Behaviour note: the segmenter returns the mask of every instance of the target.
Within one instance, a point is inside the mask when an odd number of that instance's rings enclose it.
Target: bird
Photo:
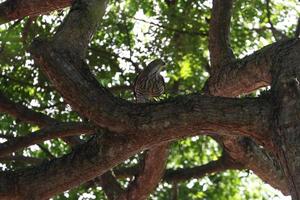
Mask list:
[[[140,72],[136,78],[134,84],[134,93],[136,100],[137,103],[144,103],[149,102],[156,97],[157,97],[163,94],[165,88],[165,84],[164,79],[160,74],[161,71],[165,65],[164,61],[160,59],[155,59],[146,66],[145,69]]]

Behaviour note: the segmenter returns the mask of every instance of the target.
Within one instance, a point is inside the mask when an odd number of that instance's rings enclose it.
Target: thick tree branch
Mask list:
[[[236,96],[240,94],[246,94],[264,86],[270,85],[271,81],[271,67],[273,64],[272,59],[278,55],[279,51],[283,51],[294,46],[299,46],[300,42],[297,40],[287,40],[275,43],[260,50],[255,53],[227,66],[222,67],[215,76],[210,78],[206,85],[210,94],[220,96]],[[279,167],[279,163],[264,150],[248,138],[243,137],[234,139],[229,136],[223,138],[224,147],[227,148],[227,152],[235,159],[244,164],[246,168],[253,170],[259,177],[274,187],[279,189],[286,194],[290,194],[287,185],[287,181]],[[274,35],[274,37],[278,35],[277,30],[271,25],[271,29]],[[281,35],[280,35],[280,37],[287,38]],[[260,166],[256,164],[260,162]],[[244,77],[242,81],[242,76]]]
[[[277,42],[267,46],[257,51],[252,54],[241,59],[224,66],[216,71],[209,79],[206,84],[205,89],[207,93],[216,96],[224,96],[231,97],[243,94],[247,94],[252,92],[262,87],[267,86],[271,84],[271,73],[272,59],[277,55],[279,51],[283,51],[294,46],[300,46],[300,39],[291,39]]]
[[[286,52],[291,46],[300,46],[300,40],[294,39],[290,40],[280,41],[263,48],[255,53],[237,61],[233,60],[230,64],[226,59],[220,61],[220,63],[225,63],[225,65],[219,66],[212,66],[214,71],[212,75],[206,83],[205,92],[211,95],[232,97],[243,94],[249,93],[261,87],[266,86],[271,84],[271,67],[273,64],[273,58],[277,56],[280,51]],[[250,139],[245,137],[225,136],[223,137],[215,137],[232,159],[241,163],[244,167],[252,170],[265,181],[272,185],[273,187],[278,188],[285,193],[288,194],[287,182],[278,166],[278,162],[268,153],[262,148]],[[272,145],[271,139],[270,142],[264,143],[267,145]],[[214,28],[212,23],[210,28]]]
[[[55,10],[64,8],[70,6],[73,0],[6,0],[6,1],[0,4],[0,24],[2,24],[8,22],[12,20],[21,19],[27,16],[36,16],[41,14],[50,12]]]
[[[46,162],[36,167],[23,170],[21,173],[15,172],[0,174],[0,183],[5,183],[2,187],[0,195],[9,199],[13,193],[14,198],[28,198],[31,194],[30,198],[37,199],[49,198],[55,194],[62,192],[101,175],[118,164],[139,152],[152,147],[162,142],[167,142],[181,138],[185,136],[199,134],[201,131],[201,125],[195,133],[186,131],[177,130],[173,132],[165,132],[163,129],[162,132],[146,132],[138,134],[131,134],[127,135],[117,134],[110,132],[102,132],[100,136],[95,137],[86,144],[82,145],[74,150],[72,153],[61,158],[55,159],[50,162]],[[225,127],[218,127],[220,134]],[[210,131],[212,130],[204,127],[204,132]]]
[[[292,39],[289,40],[277,42],[262,49],[249,56],[246,57],[236,62],[240,65],[233,64],[230,66],[223,66],[221,70],[216,74],[215,74],[208,80],[206,89],[209,88],[209,94],[217,96],[228,96],[233,97],[244,93],[248,93],[262,86],[270,85],[271,81],[271,67],[273,64],[272,60],[281,52],[285,52],[293,47],[300,46],[300,39]],[[235,137],[227,136],[217,140],[222,144],[226,151],[233,159],[238,161],[243,164],[247,168],[253,170],[259,177],[274,187],[279,189],[286,194],[288,193],[287,183],[280,170],[278,163],[275,159],[262,159],[272,157],[266,150],[261,148],[248,138],[242,137]],[[273,142],[269,139],[269,142],[265,143],[268,147]],[[254,162],[249,163],[250,159]],[[260,165],[256,165],[256,163],[260,163]],[[243,142],[245,141],[250,141],[252,142]],[[244,78],[242,81],[242,75]]]
[[[106,8],[107,0],[91,0],[87,1],[81,0],[83,1],[75,1],[69,13],[64,20],[63,24],[59,28],[55,34],[54,39],[53,37],[54,42],[54,46],[61,51],[66,50],[70,54],[74,56],[78,56],[78,61],[85,58],[85,54],[87,50],[88,45],[98,25],[99,21],[105,13]]]
[[[251,55],[237,62],[243,64],[238,67],[233,64],[232,67],[228,66],[224,66],[219,72],[211,77],[206,84],[209,85],[209,94],[219,96],[236,96],[244,93],[248,93],[260,87],[271,83],[271,75],[270,73],[272,64],[272,59],[277,55],[279,51],[284,51],[293,46],[300,46],[300,40],[289,40],[278,42],[266,47]],[[262,179],[274,187],[280,189],[284,194],[289,194],[286,181],[275,159],[271,159],[272,157],[266,150],[260,147],[248,138],[242,137],[227,136],[217,139],[219,143],[223,145],[224,150],[235,160],[241,163],[244,167],[252,170]],[[264,144],[270,145],[272,141],[270,140]],[[244,78],[242,81],[242,75]],[[258,166],[257,163],[261,163]]]
[[[117,199],[122,200],[143,200],[148,198],[151,193],[156,187],[160,181],[164,171],[167,157],[168,155],[168,144],[162,144],[154,147],[145,152],[144,159],[142,162],[142,165],[140,170],[134,181],[130,183],[126,192],[125,192]]]
[[[84,63],[77,62],[73,64],[67,57],[62,57],[63,53],[59,53],[51,49],[51,44],[40,42],[35,44],[33,52],[35,55],[35,59],[46,73],[54,85],[72,107],[77,111],[101,127],[107,128],[113,131],[125,134],[141,132],[161,132],[163,129],[165,132],[192,131],[196,131],[205,129],[210,130],[217,129],[217,127],[230,125],[229,129],[231,134],[235,134],[239,132],[245,134],[249,133],[253,134],[257,132],[262,133],[265,129],[268,117],[268,105],[267,101],[262,104],[250,99],[244,100],[208,97],[197,95],[191,95],[182,97],[178,97],[172,100],[155,104],[134,104],[114,97],[94,79],[90,72],[83,69],[78,65],[84,65]],[[248,110],[244,108],[250,106]]]
[[[230,47],[229,40],[230,26],[231,16],[232,4],[233,4],[232,0],[214,0],[213,3],[212,13],[210,22],[209,39],[209,47],[211,64],[214,70],[222,65],[230,63],[235,59],[232,51]]]
[[[252,170],[255,174],[259,176],[262,180],[269,184],[273,187],[280,190],[282,192],[287,195],[289,194],[288,186],[282,170],[281,171],[280,165],[276,159],[264,149],[258,145],[249,138],[243,137],[223,137],[222,142],[224,146],[224,150],[229,154],[232,159],[238,161],[244,168]]]
[[[209,40],[211,60],[213,73],[206,85],[206,92],[215,96],[235,96],[243,94],[247,94],[259,88],[270,85],[271,81],[271,74],[270,74],[272,62],[272,58],[278,53],[277,49],[283,49],[288,48],[294,45],[300,45],[300,42],[296,39],[280,41],[265,47],[259,50],[254,53],[239,60],[235,60],[230,50],[228,41],[231,10],[231,1],[214,0],[210,28],[210,38]]]
[[[71,136],[83,134],[87,134],[93,133],[94,129],[94,128],[91,127],[82,123],[62,123],[52,126],[46,127],[38,131],[32,133],[25,136],[17,137],[1,144],[0,145],[0,157],[4,157],[3,156],[11,153],[31,145],[39,143],[43,141],[60,137],[61,138],[69,136]]]
[[[231,135],[238,132],[243,134],[261,132],[265,131],[266,115],[261,119],[264,114],[268,114],[266,110],[267,106],[263,108],[253,100],[250,110],[243,109],[245,105],[232,105],[233,101],[245,101],[243,100],[231,100],[202,97],[198,95],[192,95],[184,97],[179,97],[171,101],[148,105],[134,104],[114,97],[105,88],[101,87],[88,69],[82,59],[84,57],[88,42],[94,32],[99,18],[102,18],[105,8],[105,1],[97,0],[91,1],[81,1],[75,4],[64,22],[55,36],[53,42],[36,41],[31,48],[36,61],[40,66],[56,88],[73,108],[99,126],[117,132],[125,134],[143,132],[160,132],[163,130],[167,132],[192,131],[199,131],[198,127],[201,126],[201,130],[205,129],[212,131],[216,128],[224,127],[229,119],[235,127],[229,127]],[[243,113],[243,117],[238,117],[231,121],[230,113]],[[255,112],[255,106],[261,107]],[[226,102],[226,108],[221,105]]]

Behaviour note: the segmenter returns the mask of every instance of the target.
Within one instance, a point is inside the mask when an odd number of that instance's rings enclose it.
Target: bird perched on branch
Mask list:
[[[165,64],[161,59],[155,59],[147,65],[147,67],[142,71],[139,74],[135,80],[134,87],[134,93],[137,103],[143,103],[148,102],[155,97],[157,97],[164,93],[165,85],[164,80],[160,73],[162,69]]]

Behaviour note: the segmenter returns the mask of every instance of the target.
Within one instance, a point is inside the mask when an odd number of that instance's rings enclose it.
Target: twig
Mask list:
[[[171,31],[184,34],[188,34],[194,36],[208,36],[208,34],[209,33],[200,31],[186,30],[180,30],[176,29],[163,25],[152,22],[146,21],[148,20],[141,19],[134,17],[130,17],[133,19],[137,21],[139,21],[150,24],[154,26],[155,26]]]
[[[276,41],[278,41],[282,39],[287,39],[288,37],[283,33],[277,29],[275,27],[271,19],[271,13],[270,0],[266,0],[266,4],[267,16],[268,22],[270,26],[270,31],[271,29],[272,34]]]

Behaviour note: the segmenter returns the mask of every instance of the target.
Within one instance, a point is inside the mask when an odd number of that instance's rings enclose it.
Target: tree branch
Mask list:
[[[214,0],[213,3],[212,13],[210,22],[209,39],[209,48],[211,64],[214,70],[222,65],[230,63],[235,59],[229,43],[230,24],[231,18],[232,0]]]
[[[65,18],[63,23],[58,29],[53,38],[53,44],[58,50],[62,51],[66,50],[68,54],[75,56],[74,59],[78,56],[77,60],[81,63],[80,61],[85,58],[86,51],[89,43],[98,25],[99,21],[103,16],[105,12],[106,8],[107,0],[91,0],[87,1],[83,0],[81,1],[75,1],[71,8],[71,10]],[[80,27],[80,29],[77,28]]]
[[[193,95],[175,98],[174,100],[153,105],[146,105],[134,104],[115,98],[104,88],[99,85],[80,58],[83,56],[87,45],[89,36],[92,34],[96,26],[95,16],[86,14],[86,12],[93,12],[95,8],[99,7],[103,10],[103,1],[97,2],[89,1],[88,5],[80,13],[80,9],[72,9],[65,22],[55,36],[54,43],[49,43],[40,41],[36,41],[32,48],[32,52],[36,61],[44,71],[57,89],[72,107],[99,126],[107,128],[113,131],[125,134],[134,133],[151,133],[159,134],[164,131],[163,135],[176,134],[189,130],[190,132],[202,130],[209,132],[220,130],[226,130],[223,134],[246,134],[250,133],[252,137],[265,137],[256,133],[257,131],[264,132],[268,126],[266,121],[268,114],[268,102],[259,103],[254,100],[249,104],[244,104],[246,100],[239,100],[203,97],[198,95]],[[91,22],[91,25],[87,25],[81,26],[84,20]],[[62,49],[56,49],[60,40],[60,46],[67,45]],[[74,50],[78,53],[74,57],[71,52]],[[79,37],[84,39],[82,43],[76,44],[80,41]],[[103,13],[97,13],[100,19]],[[70,42],[70,38],[75,41]],[[250,106],[248,110],[244,108]],[[76,27],[82,27],[80,30]],[[78,23],[77,19],[81,19]]]
[[[51,49],[51,43],[37,42],[33,48],[33,52],[36,61],[44,71],[57,89],[71,106],[74,109],[101,127],[110,129],[112,131],[125,134],[141,132],[160,132],[163,130],[167,132],[174,132],[190,130],[199,131],[196,127],[202,126],[202,130],[209,124],[206,130],[212,130],[218,127],[235,124],[236,126],[227,128],[233,131],[245,134],[249,133],[253,134],[265,130],[266,117],[264,114],[268,115],[268,111],[266,110],[269,106],[260,104],[254,100],[243,100],[207,97],[199,95],[192,95],[174,98],[173,100],[154,104],[134,104],[114,97],[104,88],[99,85],[90,72],[85,70],[81,65],[85,66],[83,62],[70,63],[71,61],[66,57],[62,57],[64,53],[59,53]],[[247,110],[243,109],[244,106],[252,106]],[[252,130],[250,132],[244,128]],[[225,117],[223,113],[227,113]],[[239,116],[241,113],[243,117]]]
[[[42,199],[47,198],[88,181],[97,176],[101,175],[118,164],[139,152],[152,147],[160,143],[175,140],[189,135],[193,135],[196,133],[186,131],[184,132],[179,130],[169,133],[164,131],[160,133],[150,132],[145,132],[142,134],[131,134],[127,135],[117,134],[102,130],[99,135],[94,137],[87,143],[76,148],[72,153],[61,158],[54,159],[51,161],[42,163],[41,165],[23,170],[21,173],[17,172],[4,173],[0,174],[0,183],[5,183],[0,193],[3,197],[12,198],[8,195],[14,195],[14,198],[18,197],[27,199],[29,194],[31,198]],[[201,130],[199,125],[197,132],[199,134]],[[210,129],[204,128],[205,132],[212,130]],[[222,133],[222,128],[220,127],[217,129]]]
[[[116,179],[111,172],[112,171],[108,171],[101,176],[95,179],[100,179],[100,184],[109,200],[113,200],[118,199],[118,198],[124,191],[121,186],[117,181]]]
[[[0,162],[2,163],[15,161],[13,162],[16,162],[21,163],[34,165],[41,164],[44,160],[40,158],[29,157],[21,156],[4,156],[0,158]]]
[[[300,46],[300,39],[291,39],[289,40],[282,40],[267,46],[255,52],[254,53],[234,62],[230,63],[215,71],[206,83],[205,88],[206,93],[216,96],[224,96],[231,97],[243,94],[247,94],[252,92],[262,87],[269,86],[271,83],[271,73],[272,59],[278,55],[279,51],[285,51],[293,46]]]
[[[62,123],[44,114],[37,112],[26,107],[19,103],[16,103],[10,100],[6,97],[0,92],[0,112],[4,112],[22,121],[37,125],[41,127],[51,126],[55,124],[56,125],[60,125],[58,124]],[[79,144],[80,144],[80,139],[73,136],[67,136],[62,139],[73,147]],[[80,123],[77,125],[80,126]]]
[[[0,92],[0,112],[3,112],[8,114],[22,121],[37,125],[42,127],[54,124],[55,123],[59,123],[58,121],[44,114],[37,112],[34,111],[19,103],[16,103],[10,100],[6,97]]]
[[[59,123],[61,124],[56,124],[53,126],[45,127],[45,128],[27,135],[25,136],[17,137],[1,144],[0,145],[0,157],[4,157],[3,156],[11,153],[31,145],[39,143],[43,141],[60,137],[62,138],[67,136],[71,136],[78,135],[85,133],[93,133],[94,129],[93,128],[82,123]]]
[[[261,87],[270,85],[272,80],[271,75],[271,68],[273,64],[272,60],[277,56],[280,51],[288,51],[289,48],[300,45],[300,39],[290,39],[292,40],[280,41],[265,47],[251,55],[247,56],[240,60],[234,60],[230,63],[227,62],[227,58],[218,60],[221,63],[227,63],[220,67],[212,65],[214,72],[207,82],[206,81],[205,92],[208,94],[216,96],[221,96],[234,97],[238,95],[249,93]],[[219,137],[215,136],[213,137],[222,145],[225,152],[233,159],[241,163],[244,167],[252,170],[265,181],[284,192],[288,193],[287,183],[278,166],[278,164],[266,150],[262,148],[251,139],[246,137],[226,136]],[[264,141],[264,147],[270,146],[272,142]],[[212,23],[210,28],[214,28],[213,23]],[[210,32],[214,32],[214,30],[210,30]],[[223,46],[227,46],[223,42]]]
[[[122,194],[118,199],[121,200],[136,200],[147,199],[150,194],[156,187],[160,181],[164,171],[167,158],[168,154],[168,144],[163,144],[154,147],[150,149],[145,153],[141,168],[135,180],[128,185],[127,191]]]
[[[198,179],[203,177],[207,175],[207,174],[223,172],[223,171],[231,169],[243,169],[242,165],[233,161],[227,156],[223,156],[218,159],[219,160],[209,162],[209,163],[199,166],[192,167],[190,168],[170,169],[166,169],[164,176],[163,176],[162,180],[171,183],[176,182],[187,181],[195,178]],[[117,178],[121,178],[121,179],[125,178],[132,177],[140,173],[139,169],[136,167],[133,167],[129,168],[123,168],[114,170],[114,172]]]
[[[0,4],[0,24],[6,23],[13,20],[20,19],[21,19],[27,16],[36,16],[41,14],[50,12],[55,10],[64,8],[70,6],[73,0],[6,0],[6,1]]]
[[[274,156],[262,148],[249,138],[245,137],[223,137],[222,142],[225,150],[230,156],[234,160],[240,162],[243,167],[251,170],[257,175],[264,181],[269,184],[273,187],[280,190],[282,192],[287,195],[289,194],[288,184],[278,162]]]

